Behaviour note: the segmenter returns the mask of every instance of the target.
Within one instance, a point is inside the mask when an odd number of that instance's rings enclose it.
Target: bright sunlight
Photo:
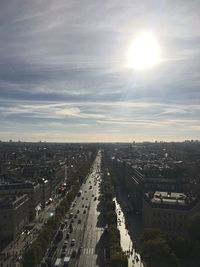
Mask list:
[[[144,70],[152,68],[154,66],[160,62],[160,53],[161,53],[159,45],[155,37],[152,33],[144,32],[135,38],[131,44],[128,50],[127,55],[127,61],[128,67],[138,70]]]

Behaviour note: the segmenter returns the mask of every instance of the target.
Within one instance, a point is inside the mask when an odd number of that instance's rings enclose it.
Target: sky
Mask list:
[[[65,0],[0,0],[0,140],[7,140],[65,142],[120,142],[164,140],[169,141],[180,141],[188,139],[199,139],[200,133],[200,1],[174,0]],[[127,67],[126,58],[128,48],[136,36],[145,31],[151,31],[157,37],[161,50],[161,62],[149,70],[139,71]]]

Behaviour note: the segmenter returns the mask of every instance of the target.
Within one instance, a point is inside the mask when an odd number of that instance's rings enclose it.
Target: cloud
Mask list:
[[[37,125],[37,131],[44,134],[48,140],[65,139],[64,134],[66,129],[73,133],[69,139],[76,135],[75,140],[97,140],[112,140],[113,133],[113,140],[131,140],[135,133],[139,139],[141,135],[145,140],[152,139],[154,134],[168,138],[180,139],[199,138],[198,126],[200,115],[199,107],[200,91],[200,76],[199,72],[200,64],[200,36],[197,30],[199,26],[199,1],[181,1],[181,7],[178,1],[135,1],[125,0],[107,1],[102,6],[102,1],[87,0],[83,2],[70,0],[48,1],[3,0],[0,4],[0,104],[0,119],[1,125],[0,138],[6,138],[5,131],[10,128],[9,137],[15,138],[23,132],[23,136],[29,140],[35,137],[29,132],[34,130],[34,125]],[[162,49],[162,62],[152,70],[139,73],[125,67],[125,58],[127,47],[140,30],[152,30],[157,36]],[[60,135],[54,133],[54,126],[59,128]],[[25,135],[26,126],[31,129]],[[90,131],[97,137],[91,138]]]

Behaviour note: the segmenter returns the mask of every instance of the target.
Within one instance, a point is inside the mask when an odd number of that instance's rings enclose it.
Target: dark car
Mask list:
[[[66,239],[69,239],[70,236],[68,232],[66,235]]]
[[[65,249],[63,249],[61,253],[61,256],[62,258],[65,257],[66,253]]]
[[[76,256],[76,250],[73,250],[71,256],[71,258],[75,258]]]

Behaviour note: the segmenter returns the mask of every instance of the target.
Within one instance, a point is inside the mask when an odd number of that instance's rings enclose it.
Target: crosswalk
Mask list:
[[[102,248],[98,248],[86,247],[88,248],[84,247],[86,248],[82,248],[80,255],[93,255],[104,256],[104,249]],[[66,255],[69,256],[70,256],[75,249],[76,253],[78,253],[78,249],[76,248],[70,247],[66,249]]]
[[[89,231],[93,228],[94,230],[94,227],[96,231],[104,231],[104,228],[103,227],[89,226],[88,225],[85,229],[83,225],[76,225],[74,226],[73,227],[73,231]]]

